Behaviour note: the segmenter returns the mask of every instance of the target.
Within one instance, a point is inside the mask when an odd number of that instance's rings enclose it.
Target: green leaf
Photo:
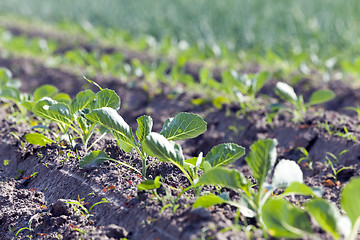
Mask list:
[[[100,164],[107,160],[110,160],[109,156],[104,152],[99,150],[95,151],[93,151],[87,154],[87,155],[80,159],[79,166],[80,169],[86,166]]]
[[[311,200],[305,204],[305,208],[308,213],[315,218],[316,222],[320,225],[322,229],[331,234],[333,238],[338,239],[340,238],[340,234],[339,234],[341,226],[338,225],[338,220],[341,216],[335,205],[323,199],[317,198]]]
[[[303,183],[297,182],[292,182],[285,190],[280,196],[285,196],[294,194],[295,195],[313,196],[317,196],[316,192],[310,187]],[[322,195],[318,196],[321,197],[321,196]]]
[[[230,102],[231,101],[227,98],[223,96],[218,96],[220,97],[215,97],[217,98],[213,99],[213,102],[212,102],[215,107],[219,109],[221,109],[223,104],[229,104]]]
[[[260,187],[265,180],[269,172],[273,167],[275,163],[277,155],[276,151],[277,141],[276,139],[262,139],[264,140],[259,140],[250,146],[251,151],[245,159],[250,168],[252,172],[254,177],[259,185]]]
[[[92,109],[96,109],[106,107],[112,108],[116,110],[120,109],[120,98],[115,92],[115,91],[108,89],[104,89],[96,93],[96,96],[94,104],[93,103]]]
[[[70,113],[69,107],[66,105],[62,103],[58,103],[57,101],[53,100],[50,98],[45,97],[37,102],[34,106],[33,108],[33,112],[39,116],[46,119],[49,119],[56,122],[62,123],[68,126],[72,126],[72,123],[73,117]]]
[[[257,93],[265,84],[270,78],[270,73],[266,72],[262,72],[258,74],[257,74],[256,78],[256,82],[255,91],[254,93]]]
[[[244,178],[243,174],[233,169],[228,169],[220,167],[216,167],[209,170],[204,173],[199,179],[197,183],[197,185],[218,185],[236,190],[240,189],[244,191],[244,192],[248,194],[250,190],[250,184],[249,180],[245,177]]]
[[[275,93],[282,99],[286,101],[293,102],[293,103],[297,101],[298,99],[298,98],[293,88],[289,85],[283,82],[278,82],[275,87]]]
[[[101,91],[103,90],[100,85],[99,85],[94,81],[89,79],[84,76],[83,77],[85,80],[99,88]]]
[[[242,147],[236,144],[232,143],[225,143],[217,145],[210,150],[205,157],[205,161],[207,161],[212,165],[210,166],[214,167],[222,165],[226,165],[237,160],[244,155],[245,151],[246,150]]]
[[[0,88],[0,96],[12,101],[19,102],[21,101],[20,95],[20,91],[16,88],[12,87],[5,86],[1,87]]]
[[[145,115],[137,118],[138,127],[136,131],[136,135],[140,143],[141,142],[142,142],[151,131],[152,130],[153,122],[152,118],[149,116]]]
[[[189,165],[194,167],[199,168],[203,161],[203,154],[204,153],[200,152],[198,157],[194,157],[190,159],[185,160],[185,163]]]
[[[33,108],[35,104],[35,102],[27,100],[21,102],[22,106],[24,106],[27,110],[32,111]]]
[[[53,143],[55,141],[53,141],[47,137],[42,134],[38,133],[29,133],[24,136],[26,141],[31,144],[35,145],[44,146],[47,144]]]
[[[331,100],[335,97],[335,93],[333,91],[329,90],[318,90],[312,94],[309,101],[308,105],[314,105],[324,103]]]
[[[144,151],[151,156],[156,157],[161,161],[168,162],[174,162],[180,165],[180,166],[184,166],[184,157],[182,153],[181,147],[177,144],[166,139],[163,135],[153,132],[152,132],[143,140],[142,145]]]
[[[91,112],[85,115],[86,118],[91,121],[99,124],[104,127],[108,128],[113,134],[117,140],[120,146],[124,151],[128,152],[137,145],[136,144],[130,127],[117,112],[115,109],[108,107],[104,107],[99,109],[95,109]]]
[[[297,163],[293,161],[289,160],[282,159],[277,165],[274,171],[274,172],[272,180],[272,185],[273,185],[279,188],[283,188],[287,187],[293,182],[297,182],[302,183],[303,181],[303,175],[302,171]]]
[[[194,138],[205,132],[207,128],[206,123],[201,117],[195,114],[189,113],[184,113],[184,112],[176,115],[173,119],[169,119],[163,127],[160,133],[164,136],[169,140],[173,141],[182,140],[190,138]]]
[[[311,222],[309,217],[304,211],[299,208],[292,205],[284,199],[269,199],[265,204],[262,209],[262,219],[270,235],[277,238],[301,238],[306,235],[312,234],[312,229]]]
[[[71,112],[73,114],[78,111],[85,108],[90,108],[90,104],[91,104],[95,97],[95,93],[93,91],[89,90],[85,90],[78,93],[75,98],[72,102],[70,106]]]
[[[39,87],[35,90],[33,95],[34,97],[34,101],[37,101],[45,97],[50,97],[57,93],[58,91],[58,90],[55,86],[47,84],[46,84]]]
[[[214,194],[210,193],[211,194],[205,195],[200,197],[194,202],[193,207],[194,208],[202,207],[207,208],[214,205],[219,204],[225,203],[226,201],[220,197]]]
[[[160,178],[158,175],[154,180],[150,179],[145,180],[139,184],[137,185],[137,189],[140,191],[156,189],[160,187],[161,185]]]
[[[58,93],[53,96],[52,97],[53,100],[63,103],[68,104],[72,103],[71,102],[71,98],[68,94],[64,93]]]
[[[350,182],[344,186],[342,191],[341,194],[340,204],[341,206],[347,214],[350,219],[352,223],[353,227],[358,220],[360,216],[360,178],[358,177],[350,180]]]
[[[4,84],[5,85],[8,81],[12,79],[12,74],[10,70],[6,68],[2,67],[0,67],[0,85],[2,88]]]

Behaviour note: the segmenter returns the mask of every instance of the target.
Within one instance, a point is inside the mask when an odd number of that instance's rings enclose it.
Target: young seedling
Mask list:
[[[259,103],[256,100],[256,95],[260,90],[267,82],[271,76],[269,72],[263,72],[255,74],[239,74],[234,71],[224,71],[222,74],[222,82],[221,87],[222,85],[223,90],[229,97],[233,101],[239,102],[243,110],[248,111],[257,109],[259,107]]]
[[[116,110],[120,109],[120,98],[113,90],[103,89],[98,85],[91,81],[94,84],[99,87],[100,91],[95,94],[95,93],[90,90],[80,91],[75,98],[69,103],[57,101],[49,97],[43,97],[38,100],[37,99],[43,95],[38,93],[39,97],[34,93],[34,102],[28,102],[28,108],[32,110],[38,116],[56,123],[62,133],[69,141],[73,146],[76,144],[75,139],[80,138],[86,152],[108,132],[106,131],[102,131],[102,135],[88,147],[88,143],[96,128],[97,128],[97,124],[84,117],[85,115],[95,109],[106,107]],[[46,144],[53,141],[44,136],[31,134],[26,136],[31,143],[36,144]]]
[[[138,125],[136,133],[137,140],[136,140],[130,127],[117,112],[116,110],[104,106],[103,108],[95,109],[91,112],[85,115],[87,119],[104,127],[112,132],[120,148],[127,152],[131,152],[133,148],[140,156],[142,160],[142,172],[143,176],[146,176],[147,163],[146,162],[147,156],[152,156],[156,157],[161,161],[172,162],[175,166],[179,167],[192,184],[191,176],[184,170],[184,157],[180,145],[176,144],[174,141],[182,140],[196,137],[201,134],[206,130],[206,122],[199,116],[189,113],[180,113],[173,118],[168,119],[164,124],[163,128],[160,133],[151,132],[153,124],[153,119],[149,116],[142,116],[137,119]]]
[[[88,209],[83,205],[85,205],[83,201],[85,200],[83,199],[78,199],[78,201],[73,201],[65,202],[71,204],[74,210],[79,213],[85,216],[89,223],[91,224],[91,220],[90,217],[94,215],[91,212],[92,209],[97,205],[104,203],[110,203],[106,198],[102,198],[102,200],[94,204]]]
[[[308,166],[311,171],[313,168],[313,163],[306,148],[302,147],[298,147],[297,150],[301,152],[303,156],[298,160],[297,164],[299,164],[304,161],[306,161],[306,164],[305,162],[304,166]]]
[[[33,237],[34,228],[33,230],[32,226],[32,223],[34,219],[35,218],[39,215],[38,213],[34,215],[30,218],[30,219],[28,223],[28,227],[24,227],[18,230],[16,233],[14,238],[17,239],[17,237],[20,233],[21,232],[25,230],[26,230],[30,231],[30,235],[26,236],[30,239],[34,238]]]
[[[283,82],[278,82],[275,87],[275,93],[284,101],[290,104],[293,107],[287,107],[283,105],[279,104],[271,105],[270,107],[272,111],[280,113],[281,111],[285,111],[291,113],[295,122],[302,122],[309,107],[327,102],[333,99],[335,96],[334,92],[330,90],[318,90],[313,93],[310,98],[309,102],[305,103],[302,95],[297,95],[294,90],[291,86]]]
[[[343,128],[343,132],[341,131],[336,132],[335,135],[338,136],[342,137],[343,138],[348,141],[355,141],[356,143],[357,139],[353,134],[352,134],[348,131],[347,127],[344,126]]]
[[[278,236],[286,238],[301,237],[300,232],[308,235],[312,235],[311,226],[311,222],[307,218],[305,213],[296,207],[290,206],[290,203],[282,199],[269,199],[276,188],[287,188],[282,196],[297,194],[314,195],[313,190],[302,183],[303,179],[301,168],[293,161],[282,159],[275,168],[271,184],[266,183],[266,179],[274,166],[277,157],[276,148],[277,143],[276,139],[264,139],[256,142],[250,147],[251,151],[245,159],[252,172],[257,184],[257,191],[252,188],[252,183],[241,173],[237,171],[219,167],[214,168],[206,172],[199,178],[198,185],[217,185],[232,189],[239,193],[241,197],[240,202],[235,202],[229,199],[228,195],[224,194],[220,195],[210,194],[199,197],[195,202],[193,207],[208,207],[217,204],[227,203],[238,208],[243,216],[251,218],[255,217],[265,233],[267,228],[270,234],[276,237]],[[275,216],[281,216],[280,224],[274,226],[274,220],[271,219]],[[289,228],[284,231],[284,227],[283,222],[288,224]],[[292,216],[289,215],[290,208]],[[281,236],[277,232],[282,232]]]
[[[336,168],[330,158],[331,157],[336,164],[338,164],[338,160],[340,156],[349,151],[347,150],[343,150],[336,156],[333,154],[329,152],[326,153],[326,157],[328,164],[330,167],[332,171],[332,174],[328,174],[328,176],[334,179],[335,183],[339,182],[338,181],[338,174],[342,171],[348,169],[352,169],[354,168],[350,166],[348,167],[343,167],[336,170]]]

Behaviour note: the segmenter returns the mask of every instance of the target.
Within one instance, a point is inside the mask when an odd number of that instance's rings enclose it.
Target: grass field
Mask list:
[[[31,0],[27,1],[14,0],[10,1],[0,0],[0,13],[12,13],[53,22],[76,22],[82,24],[88,22],[95,26],[106,27],[128,30],[135,36],[149,34],[161,39],[167,36],[185,40],[193,44],[204,44],[212,45],[221,43],[226,45],[229,49],[244,50],[252,49],[261,52],[269,49],[283,51],[285,56],[288,52],[308,51],[325,59],[341,53],[352,57],[358,54],[360,27],[360,16],[358,12],[360,2],[356,0],[341,1],[331,0],[320,0],[316,1],[308,0],[299,1],[279,0],[275,1],[253,0],[236,0],[210,1],[200,0],[196,1],[184,0],[165,1],[167,0],[148,1],[143,0],[135,1],[125,0],[117,1],[72,0],[54,1]]]

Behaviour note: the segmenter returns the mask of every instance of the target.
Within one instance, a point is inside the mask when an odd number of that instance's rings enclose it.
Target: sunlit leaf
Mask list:
[[[34,145],[45,146],[47,144],[49,144],[55,142],[42,134],[38,133],[29,133],[24,136],[24,137],[27,142]]]
[[[236,144],[232,143],[225,143],[217,145],[210,150],[205,157],[205,161],[209,162],[210,163],[212,167],[214,167],[222,165],[226,165],[237,160],[244,155],[245,151],[246,150],[242,147]]]
[[[155,189],[159,188],[161,185],[160,178],[158,175],[154,180],[150,179],[145,180],[138,185],[137,184],[137,189],[140,191]]]
[[[235,190],[242,189],[245,193],[249,194],[250,183],[248,179],[241,173],[240,172],[233,169],[228,169],[220,167],[216,167],[209,170],[204,173],[199,179],[197,183],[197,185],[219,185],[223,187],[231,188]]]
[[[340,203],[342,208],[344,209],[351,221],[354,228],[354,226],[358,220],[359,222],[360,214],[360,178],[352,178],[349,183],[344,186],[341,195]]]
[[[164,136],[169,140],[174,141],[187,139],[196,137],[205,132],[207,128],[206,122],[199,116],[195,114],[189,113],[183,113],[185,112],[177,114],[174,118],[168,120],[164,125],[160,133]]]
[[[193,207],[194,208],[202,207],[207,208],[214,205],[219,204],[223,204],[221,203],[227,202],[225,200],[218,196],[214,194],[210,193],[211,194],[201,196],[194,202]]]
[[[312,228],[311,222],[309,217],[304,211],[299,208],[294,206],[285,200],[283,199],[268,199],[262,209],[262,219],[270,235],[277,238],[301,238],[305,236],[313,233]]]
[[[37,101],[41,99],[42,98],[47,97],[51,97],[58,92],[58,90],[55,86],[47,84],[45,84],[35,89],[33,96],[34,97],[34,101]]]
[[[120,109],[120,98],[115,92],[115,91],[108,89],[104,89],[96,93],[96,96],[95,101],[92,106],[92,109],[96,109],[106,107],[112,108],[117,110]]]
[[[131,151],[136,145],[130,126],[125,122],[123,118],[119,115],[115,109],[108,107],[104,107],[99,109],[95,109],[89,113],[84,116],[91,121],[99,124],[104,127],[108,128],[113,134],[118,141],[122,149],[127,152]]]
[[[184,163],[184,157],[182,153],[181,147],[177,144],[166,139],[163,135],[153,132],[149,133],[147,137],[143,140],[142,145],[144,151],[151,156],[157,157],[160,161],[171,162],[175,162],[183,167]]]
[[[152,130],[153,122],[152,118],[149,116],[145,115],[138,118],[137,119],[138,127],[136,131],[136,135],[140,143],[141,142],[142,142],[151,131]]]
[[[90,108],[90,105],[92,101],[93,101],[95,97],[95,93],[90,90],[86,90],[78,93],[75,98],[72,102],[70,106],[71,112],[73,114],[78,111],[85,108]]]
[[[281,98],[286,101],[295,102],[299,99],[298,98],[293,88],[289,85],[283,82],[278,82],[276,85],[275,89],[275,93]]]
[[[335,97],[335,93],[333,91],[329,90],[318,90],[312,94],[309,101],[308,105],[314,105],[323,103],[331,100]]]
[[[107,160],[111,159],[105,152],[98,150],[97,151],[93,151],[87,154],[87,155],[80,159],[79,166],[79,168],[82,168],[86,166],[100,164]]]
[[[305,208],[308,213],[312,216],[314,217],[317,222],[321,227],[323,229],[332,235],[333,238],[338,239],[340,238],[339,229],[340,231],[341,226],[339,226],[338,221],[339,220],[341,216],[335,205],[323,199],[317,198],[316,198],[309,201],[305,204]]]
[[[72,124],[73,117],[70,113],[69,107],[66,104],[60,103],[50,98],[43,98],[36,103],[33,108],[33,112],[39,116],[46,119],[49,119],[56,122],[62,123],[68,126],[71,126]]]
[[[251,151],[245,159],[250,168],[252,172],[254,177],[259,185],[262,185],[270,171],[273,167],[275,163],[277,155],[276,151],[277,141],[276,139],[262,139],[264,140],[259,140],[250,146]]]

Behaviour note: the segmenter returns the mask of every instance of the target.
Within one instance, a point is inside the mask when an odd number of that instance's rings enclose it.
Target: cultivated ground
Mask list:
[[[174,201],[179,193],[176,189],[186,188],[189,184],[185,176],[173,164],[162,162],[151,165],[145,177],[126,166],[107,161],[99,165],[79,169],[77,155],[84,156],[84,147],[73,148],[65,141],[44,146],[31,145],[24,140],[24,134],[32,132],[31,121],[42,122],[29,113],[27,120],[14,117],[11,103],[4,101],[0,111],[0,175],[0,239],[13,239],[18,232],[17,239],[25,239],[31,235],[33,239],[222,239],[265,238],[254,218],[238,217],[235,207],[225,204],[207,208],[191,208],[196,198],[191,190]],[[323,105],[310,108],[302,122],[294,123],[290,114],[276,115],[272,122],[268,122],[269,104],[277,102],[273,89],[278,79],[273,76],[259,93],[259,108],[245,113],[237,103],[223,104],[219,109],[210,102],[193,104],[199,96],[185,90],[174,94],[174,88],[160,83],[160,91],[151,91],[143,86],[144,78],[135,78],[131,83],[107,74],[98,74],[92,78],[104,88],[113,89],[120,97],[122,106],[119,113],[134,130],[137,125],[136,118],[145,114],[152,116],[154,120],[154,131],[159,132],[167,118],[173,117],[180,112],[191,112],[200,115],[207,123],[207,132],[197,137],[180,143],[186,156],[195,157],[201,152],[205,154],[214,146],[221,143],[232,142],[245,147],[247,154],[250,146],[259,139],[276,138],[278,142],[277,151],[277,161],[283,158],[298,161],[303,155],[297,148],[307,149],[308,157],[299,164],[304,175],[304,181],[308,186],[322,188],[323,198],[339,205],[340,192],[345,184],[352,178],[360,175],[359,120],[353,111],[343,110],[348,106],[357,106],[360,102],[359,89],[353,89],[338,79],[322,85],[311,79],[300,79],[293,88],[307,100],[312,92],[321,88],[333,89],[336,98]],[[84,80],[78,69],[49,67],[40,59],[6,52],[0,47],[0,66],[8,68],[21,83],[21,91],[32,93],[41,84],[51,84],[74,98],[79,91],[89,88],[96,89]],[[141,160],[136,152],[124,153],[110,134],[94,145],[94,149],[104,151],[111,157],[141,170]],[[154,191],[138,191],[136,186],[145,179],[153,179],[161,175],[165,185]],[[349,168],[339,172],[336,181],[328,175],[333,173],[326,158],[328,152],[336,156],[344,150],[349,150],[334,161],[334,169]],[[231,165],[253,181],[252,172],[242,157]],[[101,46],[81,44],[77,46],[65,41],[64,45],[86,49],[90,52],[96,50],[104,51]],[[313,221],[314,236],[331,240],[330,236]],[[199,79],[199,66],[188,62],[187,73]],[[128,63],[134,58],[151,61],[144,52],[134,56],[126,51]],[[90,212],[76,208],[80,203],[87,209],[97,203]],[[231,199],[239,199],[239,195],[229,189]],[[307,200],[303,196],[292,200],[301,204]],[[63,48],[56,53],[61,55],[70,48]],[[44,38],[56,38],[45,33]],[[16,29],[22,34],[30,35],[20,29]],[[213,191],[210,186],[202,191]],[[50,124],[50,128],[56,129],[56,124]],[[114,48],[106,51],[122,51]],[[35,29],[32,34],[39,36]],[[15,29],[7,28],[14,33]],[[97,138],[98,134],[93,137],[93,141]]]

